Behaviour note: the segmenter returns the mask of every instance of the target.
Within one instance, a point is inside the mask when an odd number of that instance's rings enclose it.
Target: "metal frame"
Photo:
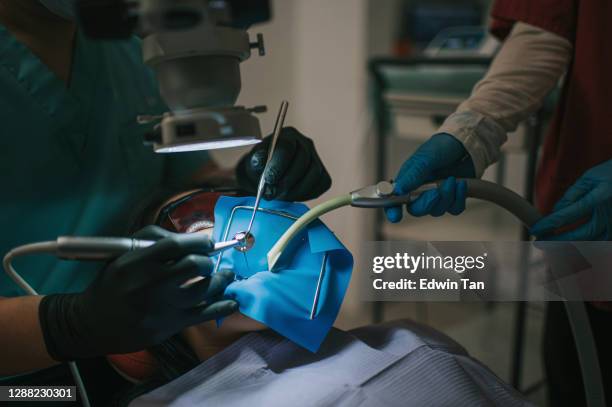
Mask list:
[[[227,223],[222,239],[222,241],[227,241],[232,222],[235,214],[237,210],[245,210],[254,211],[255,207],[251,206],[240,205],[233,208]],[[299,218],[285,212],[271,209],[263,208],[257,208],[257,211],[280,216],[296,221]],[[223,254],[224,252],[220,253],[214,268],[213,273],[218,271]]]
[[[324,279],[326,268],[327,261],[328,257],[328,252],[325,252],[323,258],[321,268],[319,274],[312,307],[311,308],[310,317],[309,315],[310,320],[314,320],[315,318],[319,300],[322,283]]]
[[[324,252],[322,262],[313,299],[313,301],[309,315],[310,321],[315,319],[321,292],[321,288],[325,277],[327,266],[326,268],[329,252]],[[222,241],[228,241],[229,232],[233,220],[237,210],[243,210],[254,211],[256,207],[252,206],[239,205],[233,208],[224,231]],[[266,213],[279,216],[295,221],[299,218],[282,211],[259,207],[257,210]],[[218,256],[213,273],[218,271],[224,252],[220,252]]]

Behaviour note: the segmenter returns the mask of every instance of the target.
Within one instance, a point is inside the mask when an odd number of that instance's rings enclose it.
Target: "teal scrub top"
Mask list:
[[[56,76],[24,45],[0,25],[0,189],[0,258],[13,247],[32,242],[54,240],[61,235],[94,236],[121,236],[129,232],[129,226],[144,202],[164,186],[180,188],[207,159],[206,153],[182,153],[174,155],[159,155],[143,144],[143,136],[152,126],[136,124],[136,116],[143,114],[160,114],[168,110],[160,97],[153,72],[142,62],[140,41],[136,38],[124,41],[95,41],[87,38],[79,32],[76,38],[71,78],[69,87]],[[82,291],[104,264],[64,261],[45,255],[35,255],[15,260],[15,265],[18,272],[41,294],[73,292]],[[0,273],[0,296],[9,297],[25,294],[4,273]]]

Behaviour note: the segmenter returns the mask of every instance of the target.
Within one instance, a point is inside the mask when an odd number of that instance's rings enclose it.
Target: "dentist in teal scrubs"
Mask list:
[[[157,155],[142,143],[143,135],[151,129],[134,121],[139,114],[158,114],[168,111],[160,97],[153,73],[142,63],[139,39],[114,42],[94,41],[83,36],[74,20],[73,1],[31,0],[0,0],[0,256],[14,247],[31,242],[53,240],[60,235],[121,236],[127,233],[138,206],[162,188],[184,189],[203,184],[215,166],[205,153],[183,153],[176,155]],[[51,256],[33,256],[17,260],[16,267],[41,296],[26,296],[13,282],[0,272],[0,377],[21,375],[73,360],[85,360],[109,354],[136,351],[160,342],[187,326],[234,312],[238,304],[222,298],[225,287],[234,279],[231,272],[211,274],[211,262],[204,252],[156,229],[148,228],[136,236],[158,239],[158,243],[150,248],[127,254],[108,264],[59,261]],[[331,181],[311,141],[292,128],[287,130],[274,157],[275,171],[270,171],[268,198],[303,200],[314,198],[328,189]],[[238,182],[249,189],[263,170],[261,160],[269,140],[251,150],[238,166]],[[194,276],[204,277],[196,287],[187,291],[182,284]]]

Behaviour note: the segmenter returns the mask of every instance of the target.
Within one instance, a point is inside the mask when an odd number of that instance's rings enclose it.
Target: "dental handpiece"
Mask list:
[[[156,241],[131,238],[111,237],[84,237],[62,236],[57,239],[56,255],[61,258],[71,260],[111,260],[131,251],[147,248],[155,244]],[[223,251],[236,246],[240,245],[240,240],[231,240],[222,242],[215,243],[213,250],[207,253],[210,256],[215,255]]]

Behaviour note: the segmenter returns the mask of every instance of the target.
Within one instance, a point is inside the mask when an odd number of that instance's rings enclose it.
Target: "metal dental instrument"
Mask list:
[[[55,240],[28,244],[13,249],[6,254],[3,259],[4,270],[13,281],[31,295],[37,295],[36,291],[29,285],[25,279],[18,274],[12,264],[16,258],[34,254],[50,254],[65,260],[80,260],[101,261],[114,259],[130,251],[142,249],[149,247],[156,243],[155,241],[114,237],[84,237],[62,236]],[[216,243],[208,254],[212,256],[241,244],[240,240],[233,240]],[[195,234],[189,237],[194,238]]]
[[[412,203],[424,192],[439,187],[436,183],[425,184],[409,193],[402,195],[394,195],[394,186],[392,182],[382,181],[374,185],[367,186],[351,192],[350,195],[350,206],[361,208],[383,208],[403,205]]]
[[[243,233],[241,241],[246,244],[250,235],[255,218],[260,205],[261,200],[266,182],[265,181],[265,177],[268,171],[270,163],[276,147],[277,142],[282,130],[286,116],[289,104],[286,100],[281,103],[274,129],[272,141],[269,150],[265,166],[260,178],[258,186],[257,193],[252,215],[251,217],[246,231],[240,233]]]
[[[314,321],[315,318],[321,292],[322,283],[325,275],[326,267],[328,256],[328,252],[325,252],[323,258],[321,267],[318,279],[312,306],[309,318]]]

